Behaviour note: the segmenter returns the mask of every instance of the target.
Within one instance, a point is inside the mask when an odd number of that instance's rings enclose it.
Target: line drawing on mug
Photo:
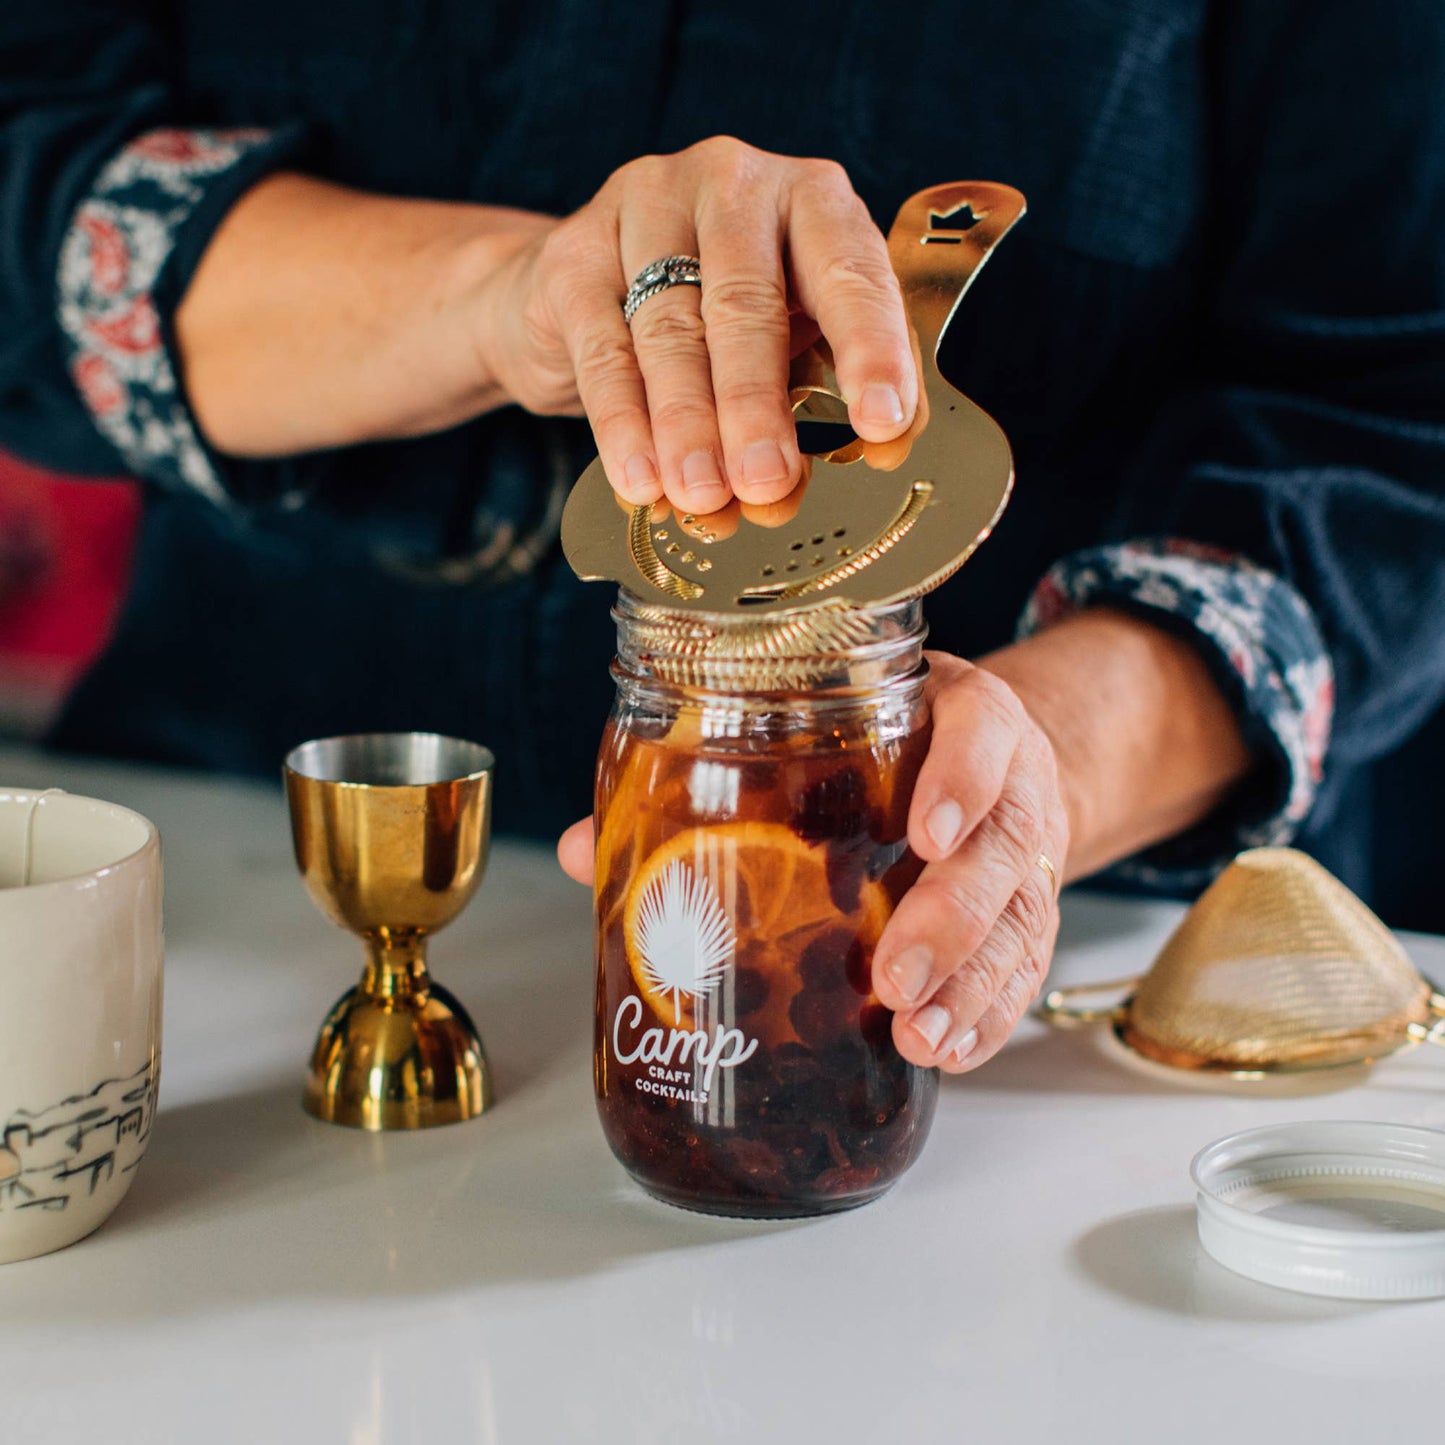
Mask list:
[[[159,1070],[158,1054],[127,1077],[104,1081],[89,1092],[73,1096],[40,1111],[16,1110],[0,1132],[0,1209],[62,1211],[77,1193],[92,1194],[116,1173],[133,1171],[140,1162],[155,1116]]]

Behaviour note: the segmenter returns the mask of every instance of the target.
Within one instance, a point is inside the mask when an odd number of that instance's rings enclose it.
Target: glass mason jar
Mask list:
[[[642,602],[624,591],[614,612],[618,627],[617,699],[601,746],[596,783],[596,1092],[603,1129],[615,1155],[645,1190],[670,1203],[707,1212],[758,1217],[799,1216],[850,1208],[880,1196],[913,1163],[923,1146],[937,1101],[937,1072],[907,1063],[893,1045],[890,1014],[871,991],[871,960],[883,926],[922,867],[906,843],[908,806],[928,744],[921,610],[916,601],[863,610],[833,607],[783,620],[685,613]]]

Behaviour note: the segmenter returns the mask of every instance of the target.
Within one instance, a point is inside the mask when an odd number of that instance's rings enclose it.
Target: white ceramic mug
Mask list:
[[[0,1263],[43,1254],[77,1241],[101,1225],[124,1197],[144,1152],[154,1118],[159,1073],[162,987],[161,856],[159,835],[150,821],[123,807],[78,795],[0,788]]]

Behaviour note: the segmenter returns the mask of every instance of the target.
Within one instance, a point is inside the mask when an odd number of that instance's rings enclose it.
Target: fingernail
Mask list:
[[[932,973],[932,959],[931,952],[926,945],[916,944],[904,949],[886,965],[887,974],[904,1003],[910,1003],[920,995]]]
[[[861,420],[872,425],[883,426],[900,426],[905,418],[900,394],[891,385],[872,383],[863,389],[859,402],[859,415]]]
[[[722,478],[717,462],[710,452],[699,450],[688,455],[683,461],[682,470],[684,486],[692,499],[700,504],[714,500],[721,501],[728,493],[728,489]]]
[[[775,441],[763,440],[749,445],[742,454],[742,483],[751,486],[760,486],[785,480],[788,474],[787,466],[780,448]]]
[[[962,1064],[978,1045],[978,1033],[976,1028],[971,1028],[958,1042],[951,1053],[950,1060],[953,1064]]]
[[[657,470],[651,458],[645,454],[635,454],[627,459],[624,468],[625,479],[630,487],[640,490],[655,485],[658,479]]]
[[[950,1015],[941,1005],[929,1004],[919,1010],[911,1019],[911,1024],[915,1031],[923,1037],[931,1049],[936,1050],[941,1043],[951,1023]]]
[[[950,853],[957,842],[963,825],[963,813],[960,805],[951,799],[942,799],[932,808],[926,819],[926,830],[937,848],[944,854]]]

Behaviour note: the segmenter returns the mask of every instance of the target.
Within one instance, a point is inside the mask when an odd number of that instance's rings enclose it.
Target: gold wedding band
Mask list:
[[[1050,884],[1052,897],[1057,899],[1060,889],[1058,875],[1052,863],[1042,851],[1036,858],[1036,864],[1048,877]]]

